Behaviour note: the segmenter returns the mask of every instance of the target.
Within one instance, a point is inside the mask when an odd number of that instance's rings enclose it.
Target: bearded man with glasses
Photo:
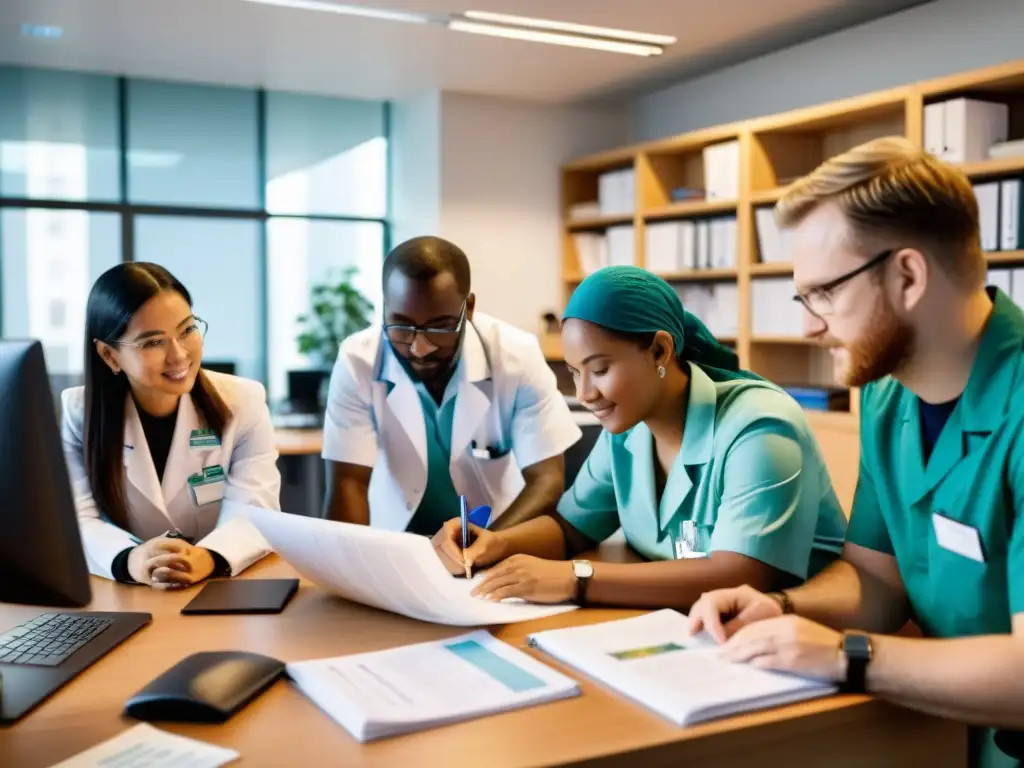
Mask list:
[[[460,515],[460,495],[473,508],[489,507],[494,529],[515,525],[554,508],[564,489],[564,452],[582,437],[535,336],[475,310],[476,299],[470,288],[470,266],[466,255],[456,245],[436,237],[419,237],[398,245],[385,259],[382,279],[384,310],[382,323],[345,340],[332,373],[325,419],[323,455],[329,466],[325,518],[433,536],[447,520]]]
[[[884,137],[833,158],[789,188],[775,211],[782,225],[791,229],[797,299],[805,308],[805,333],[830,349],[837,381],[862,387],[859,476],[843,557],[801,587],[767,596],[747,586],[707,593],[691,608],[691,630],[707,630],[722,643],[726,659],[838,682],[842,690],[872,694],[895,703],[971,724],[967,765],[988,768],[1021,767],[1024,715],[1024,398],[1024,312],[997,288],[985,286],[987,264],[980,246],[978,204],[967,176],[902,139]],[[924,638],[896,634],[908,620],[915,620]]]

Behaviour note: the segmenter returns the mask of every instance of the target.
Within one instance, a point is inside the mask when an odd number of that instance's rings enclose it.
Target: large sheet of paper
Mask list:
[[[733,663],[720,658],[717,644],[709,635],[690,636],[687,616],[667,608],[633,618],[578,627],[534,633],[528,640],[531,644],[604,683],[680,726],[746,711],[760,709],[833,693],[835,686],[813,679],[763,670],[746,664]]]
[[[526,621],[574,610],[574,605],[545,606],[515,601],[491,602],[469,595],[474,583],[451,575],[440,561],[428,539],[420,536],[248,507],[225,501],[225,506],[233,505],[229,513],[243,515],[252,521],[276,552],[302,576],[326,590],[350,600],[427,622],[457,626],[482,626]]]
[[[288,675],[310,699],[357,739],[363,742],[579,695],[577,683],[482,630],[458,637],[375,652],[288,664]]]
[[[237,760],[240,754],[236,751],[210,745],[206,743],[163,731],[143,722],[98,745],[56,765],[52,768],[218,768]]]

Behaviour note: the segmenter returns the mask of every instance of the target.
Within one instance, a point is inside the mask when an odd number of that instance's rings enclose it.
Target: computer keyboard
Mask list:
[[[0,663],[23,665],[56,666],[113,624],[114,619],[79,615],[72,613],[45,613],[0,635]]]

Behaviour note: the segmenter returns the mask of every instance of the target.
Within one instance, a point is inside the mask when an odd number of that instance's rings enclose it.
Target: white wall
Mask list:
[[[638,99],[633,108],[633,132],[639,140],[659,138],[704,127],[802,107],[1024,57],[1024,0],[938,0],[926,4],[669,87]]]
[[[428,91],[407,100],[392,103],[391,112],[391,142],[390,153],[392,241],[396,244],[415,236],[439,233],[441,197],[441,94],[437,91]]]
[[[442,99],[442,175],[441,234],[467,252],[473,269],[473,285],[479,310],[535,332],[544,311],[560,312],[562,256],[559,165],[578,156],[629,143],[627,110],[543,105],[485,97],[446,93]]]

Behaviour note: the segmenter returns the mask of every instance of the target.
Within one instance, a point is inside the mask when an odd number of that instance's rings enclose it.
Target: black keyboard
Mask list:
[[[0,635],[0,663],[23,665],[56,666],[88,642],[113,624],[113,619],[79,615],[71,613],[45,613]]]

